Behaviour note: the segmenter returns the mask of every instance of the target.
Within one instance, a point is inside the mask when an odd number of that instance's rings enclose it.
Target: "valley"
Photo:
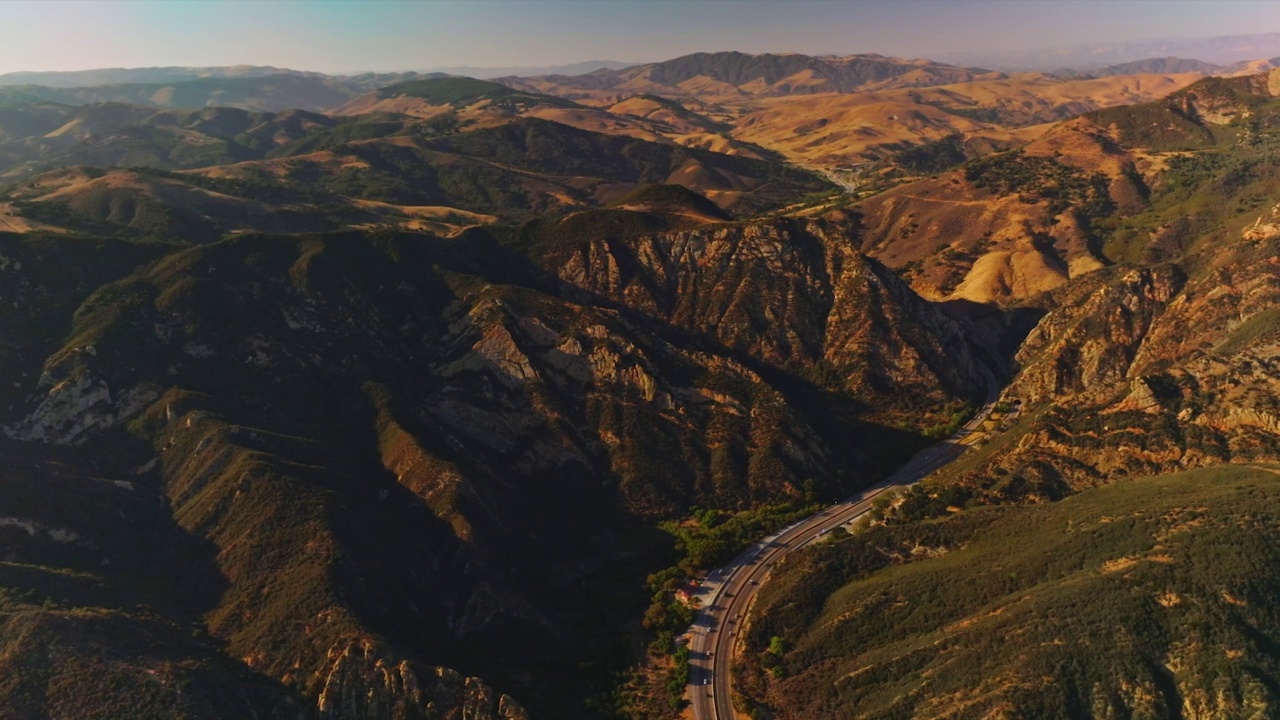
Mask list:
[[[325,74],[266,67],[132,69],[0,76],[0,718],[624,719],[629,720],[868,717],[1265,717],[1277,704],[1269,545],[1280,444],[1280,74],[1267,60],[1236,66],[1165,58],[1076,72],[1004,71],[872,54],[698,52],[669,60],[567,75],[479,79],[424,72]]]

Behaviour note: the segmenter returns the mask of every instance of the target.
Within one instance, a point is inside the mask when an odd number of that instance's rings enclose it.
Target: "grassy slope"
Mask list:
[[[224,654],[222,647],[205,632],[199,616],[222,591],[221,578],[205,574],[212,560],[210,548],[178,528],[165,505],[156,501],[156,487],[145,478],[89,472],[91,458],[64,449],[54,450],[0,440],[0,507],[7,522],[0,529],[5,555],[0,567],[0,691],[4,717],[139,718],[296,717],[299,699],[279,685]]]
[[[1280,699],[1280,663],[1275,654],[1280,618],[1270,601],[1280,589],[1276,576],[1280,483],[1273,470],[1224,466],[1173,475],[1115,483],[1047,506],[979,509],[940,521],[874,530],[806,552],[777,571],[765,590],[749,636],[750,658],[763,658],[772,636],[784,638],[783,679],[766,682],[756,673],[753,687],[786,718],[889,717],[1174,717],[1197,708],[1219,718],[1274,710]]]

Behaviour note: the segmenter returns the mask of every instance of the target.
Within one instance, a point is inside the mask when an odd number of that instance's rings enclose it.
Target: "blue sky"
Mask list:
[[[263,64],[328,72],[419,69],[451,65],[549,65],[596,59],[635,61],[661,60],[696,51],[728,50],[821,53],[877,52],[894,55],[939,57],[953,51],[1011,50],[1175,36],[1205,36],[1280,31],[1280,3],[1266,0],[1072,1],[1038,0],[885,0],[788,2],[721,0],[678,2],[671,0],[468,0],[292,0],[42,1],[0,0],[0,72],[173,65]]]

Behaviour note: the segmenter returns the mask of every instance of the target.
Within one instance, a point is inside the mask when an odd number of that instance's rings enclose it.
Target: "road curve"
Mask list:
[[[999,395],[999,387],[994,376],[987,372],[988,395],[986,403],[975,416],[950,438],[923,450],[880,483],[797,523],[747,549],[729,564],[710,573],[706,582],[719,585],[696,617],[690,632],[690,683],[688,694],[696,720],[732,720],[736,717],[731,704],[730,667],[733,646],[746,611],[759,586],[775,563],[788,553],[813,543],[829,530],[853,522],[871,509],[874,499],[882,493],[912,485],[962,454],[968,444],[979,437],[975,432],[991,413]]]

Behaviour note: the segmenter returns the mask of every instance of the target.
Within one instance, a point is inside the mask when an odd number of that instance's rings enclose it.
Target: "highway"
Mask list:
[[[883,481],[791,526],[745,550],[728,565],[710,573],[705,584],[715,589],[698,612],[690,632],[690,674],[689,697],[696,720],[734,720],[735,713],[732,707],[730,666],[735,642],[751,601],[774,564],[788,553],[818,541],[827,531],[853,522],[871,509],[874,499],[883,493],[912,485],[962,454],[968,445],[981,438],[978,429],[991,413],[1000,392],[995,377],[988,374],[988,397],[986,403],[973,418],[952,436],[920,452]]]

